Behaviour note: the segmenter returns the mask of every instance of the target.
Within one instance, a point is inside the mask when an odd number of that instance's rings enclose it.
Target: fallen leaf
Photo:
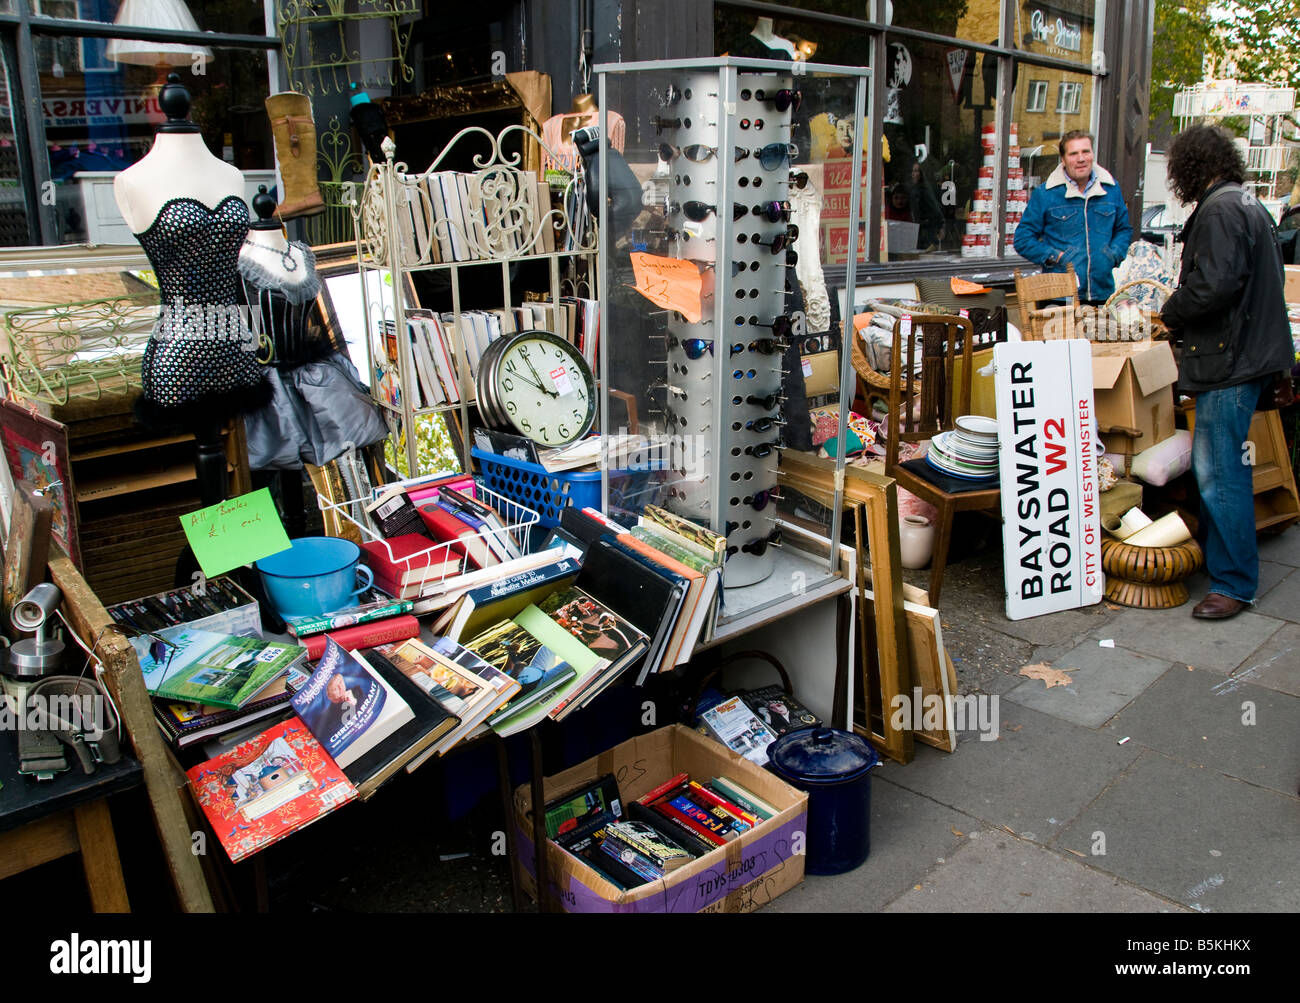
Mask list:
[[[1186,667],[1188,671],[1195,671],[1193,666],[1189,665],[1186,666]]]
[[[1019,892],[1018,894],[1022,897],[1032,897],[1032,892]]]
[[[921,884],[917,884],[913,886],[915,890],[919,890],[923,889]]]
[[[1116,611],[1121,611],[1122,607],[1107,601],[1103,603],[1107,608]]]
[[[1044,681],[1047,689],[1060,685],[1070,685],[1072,681],[1070,676],[1063,671],[1056,669],[1045,663],[1035,663],[1022,666],[1019,671],[1020,675]]]
[[[1017,732],[1023,728],[1023,725],[1016,725],[1012,726],[1007,726],[1001,730],[1012,732]]]
[[[965,834],[954,827],[950,826],[950,831],[956,836],[964,838]]]

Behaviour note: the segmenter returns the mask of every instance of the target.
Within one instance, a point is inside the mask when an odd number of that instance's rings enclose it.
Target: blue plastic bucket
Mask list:
[[[360,566],[366,584],[358,588],[355,582],[361,550],[353,541],[330,537],[307,537],[293,540],[289,549],[255,562],[272,605],[282,617],[319,615],[340,610],[352,605],[355,597],[370,587],[372,578],[369,567]]]

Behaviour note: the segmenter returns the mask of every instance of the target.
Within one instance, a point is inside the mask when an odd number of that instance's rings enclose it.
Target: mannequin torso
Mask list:
[[[789,55],[791,59],[796,59],[796,49],[793,43],[781,36],[775,34],[773,17],[759,17],[750,35],[755,38],[770,49],[779,50]]]
[[[168,202],[180,198],[192,199],[214,211],[223,199],[233,196],[243,199],[244,177],[238,169],[216,157],[208,150],[199,132],[187,133],[160,133],[148,154],[135,164],[118,174],[114,182],[115,199],[121,214],[133,233],[143,233],[159,215]]]

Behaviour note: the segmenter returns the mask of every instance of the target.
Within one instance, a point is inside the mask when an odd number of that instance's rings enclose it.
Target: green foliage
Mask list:
[[[1218,41],[1213,35],[1208,0],[1157,0],[1154,25],[1150,102],[1150,111],[1153,118],[1161,114],[1172,115],[1174,95],[1183,87],[1198,83],[1203,78],[1203,62],[1206,54],[1218,52]]]
[[[1228,4],[1225,19],[1216,26],[1222,35],[1224,52],[1235,65],[1235,77],[1238,81],[1269,83],[1279,86],[1300,87],[1300,0],[1270,0],[1262,2]]]
[[[447,428],[445,417],[441,413],[416,416],[415,425],[417,440],[417,457],[421,474],[441,472],[457,472],[461,470],[461,463]],[[394,438],[390,436],[385,442],[385,459],[388,465],[397,470],[400,478],[410,477],[404,441],[400,443],[400,448],[395,448]]]

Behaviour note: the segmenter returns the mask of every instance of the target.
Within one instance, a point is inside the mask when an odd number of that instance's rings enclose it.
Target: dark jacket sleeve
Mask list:
[[[1247,281],[1252,256],[1245,244],[1245,227],[1232,218],[1233,210],[1227,206],[1216,205],[1209,208],[1209,213],[1197,219],[1193,243],[1184,250],[1184,254],[1191,254],[1193,259],[1185,268],[1179,285],[1166,303],[1161,313],[1162,320],[1170,329],[1179,330],[1194,318],[1221,312],[1229,307]]]

